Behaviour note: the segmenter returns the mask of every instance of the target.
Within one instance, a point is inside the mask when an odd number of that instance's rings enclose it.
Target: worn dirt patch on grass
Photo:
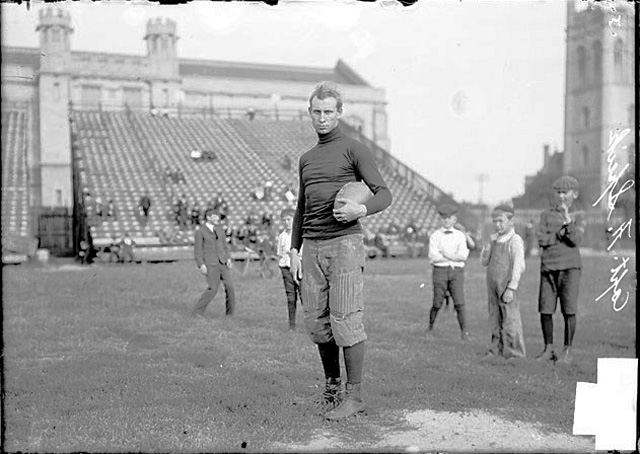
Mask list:
[[[382,436],[382,440],[370,443],[356,442],[342,438],[330,428],[324,427],[315,434],[307,444],[279,446],[278,449],[293,451],[367,451],[393,452],[454,451],[472,452],[481,451],[495,452],[509,450],[517,452],[529,451],[536,452],[595,452],[593,437],[581,437],[557,433],[546,433],[541,425],[521,422],[512,422],[482,411],[475,411],[466,413],[438,412],[431,410],[421,410],[412,412],[406,411],[401,416],[405,423],[405,429],[388,431]],[[380,427],[381,433],[386,431]]]

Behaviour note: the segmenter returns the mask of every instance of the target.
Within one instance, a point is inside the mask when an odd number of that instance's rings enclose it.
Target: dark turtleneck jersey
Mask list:
[[[303,239],[324,240],[362,232],[358,220],[341,224],[333,215],[334,200],[341,187],[349,182],[364,181],[371,190],[374,196],[364,204],[367,209],[367,215],[372,215],[385,209],[391,204],[392,198],[391,193],[380,173],[370,150],[360,142],[344,134],[338,126],[326,134],[318,134],[318,142],[313,148],[302,155],[299,161],[299,174],[300,186],[296,214],[294,218],[292,233],[291,248],[300,249]]]

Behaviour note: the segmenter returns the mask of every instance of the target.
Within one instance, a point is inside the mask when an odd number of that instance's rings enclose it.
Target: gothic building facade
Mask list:
[[[593,205],[607,186],[610,179],[610,162],[617,166],[617,174],[635,159],[635,107],[634,103],[635,77],[634,43],[635,21],[632,1],[595,2],[576,0],[567,4],[565,120],[564,153],[564,171],[577,177],[582,185],[582,197],[586,204]],[[627,172],[622,178],[621,183],[634,176]]]

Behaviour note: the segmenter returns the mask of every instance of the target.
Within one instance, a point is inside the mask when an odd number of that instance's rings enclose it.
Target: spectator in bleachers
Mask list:
[[[164,174],[167,181],[167,182],[172,181],[173,181],[173,173],[170,169],[169,166],[166,166],[164,170]]]
[[[261,223],[263,227],[270,228],[272,225],[273,220],[273,216],[272,211],[268,210],[263,213]]]
[[[291,157],[287,154],[283,157],[282,164],[282,168],[286,171],[291,171],[292,169],[292,161]]]
[[[180,168],[176,168],[175,172],[174,173],[174,182],[177,183],[186,183],[186,179],[183,172]]]
[[[182,204],[180,199],[178,198],[174,198],[174,199],[171,206],[172,219],[173,219],[176,225],[179,225],[179,215],[181,207]]]
[[[264,188],[262,187],[256,187],[252,193],[252,196],[254,200],[261,201],[265,199],[265,195]]]
[[[115,203],[113,199],[110,199],[107,206],[107,217],[113,218],[115,220],[117,219],[116,212],[116,207]]]
[[[191,215],[191,225],[194,226],[199,226],[200,224],[200,218],[201,214],[200,209],[196,202],[194,202],[192,207],[191,210],[190,217]]]
[[[124,237],[119,241],[120,251],[119,262],[123,263],[128,262],[135,262],[134,249],[136,245],[135,241],[131,238],[129,232],[125,232]]]
[[[376,234],[374,240],[374,245],[382,251],[382,257],[387,259],[388,255],[388,249],[390,244],[389,237],[387,233],[385,233],[385,229],[381,227]]]
[[[120,262],[120,252],[121,248],[116,236],[113,236],[110,245],[104,249],[104,253],[108,253],[108,263],[115,262]]]
[[[139,204],[139,208],[141,209],[143,218],[144,220],[144,225],[146,225],[152,203],[151,199],[148,194],[145,193],[140,199]]]
[[[241,245],[246,246],[246,241],[248,237],[248,230],[246,226],[247,225],[242,225],[241,227],[237,228],[235,233],[236,243],[237,245]]]
[[[80,246],[79,257],[81,264],[89,264],[93,263],[96,251],[95,250],[92,236],[90,228],[87,232],[86,239],[80,242]]]
[[[251,121],[255,119],[256,113],[254,108],[253,107],[249,107],[247,110],[246,115],[248,119],[249,120]]]
[[[213,161],[217,160],[217,154],[212,150],[204,150],[202,153],[202,159],[208,161]]]
[[[222,193],[217,193],[214,199],[213,208],[219,211],[221,217],[221,221],[225,220],[228,214],[229,209],[227,201],[224,198]]]
[[[264,185],[264,200],[267,201],[271,200],[274,183],[272,180],[268,180]]]
[[[95,200],[95,214],[100,218],[102,218],[105,213],[105,209],[102,198],[98,195]]]
[[[406,228],[404,232],[404,238],[407,243],[412,243],[416,241],[417,237],[417,230],[414,224],[413,223],[409,223]]]
[[[178,222],[182,230],[189,227],[190,221],[190,214],[189,209],[188,202],[181,200],[180,203],[178,215]]]
[[[235,233],[235,229],[227,223],[224,227],[226,239],[227,241],[230,245],[234,245]]]

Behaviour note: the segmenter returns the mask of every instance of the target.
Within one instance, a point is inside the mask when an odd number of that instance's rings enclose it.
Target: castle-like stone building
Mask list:
[[[636,146],[634,142],[635,120],[634,92],[636,84],[634,73],[634,27],[635,17],[632,3],[623,1],[599,2],[577,0],[567,3],[565,122],[564,159],[564,171],[577,177],[582,183],[582,195],[585,203],[593,204],[607,186],[609,178],[609,161],[618,165],[618,172],[628,163],[634,159]],[[616,135],[623,138],[614,148]],[[634,176],[627,173],[619,183]]]
[[[62,8],[47,8],[39,11],[39,22],[36,29],[40,39],[40,48],[2,47],[2,102],[25,105],[29,112],[30,141],[28,145],[32,207],[73,207],[72,160],[69,118],[70,109],[145,110],[163,115],[205,115],[230,117],[249,114],[260,116],[291,118],[304,118],[309,94],[318,81],[332,80],[338,83],[349,101],[349,108],[344,118],[385,149],[389,150],[385,90],[372,86],[340,59],[333,68],[324,68],[228,62],[179,58],[177,50],[178,31],[176,22],[168,19],[153,19],[148,22],[143,37],[147,46],[146,56],[72,51],[71,45],[73,30],[70,14]]]

